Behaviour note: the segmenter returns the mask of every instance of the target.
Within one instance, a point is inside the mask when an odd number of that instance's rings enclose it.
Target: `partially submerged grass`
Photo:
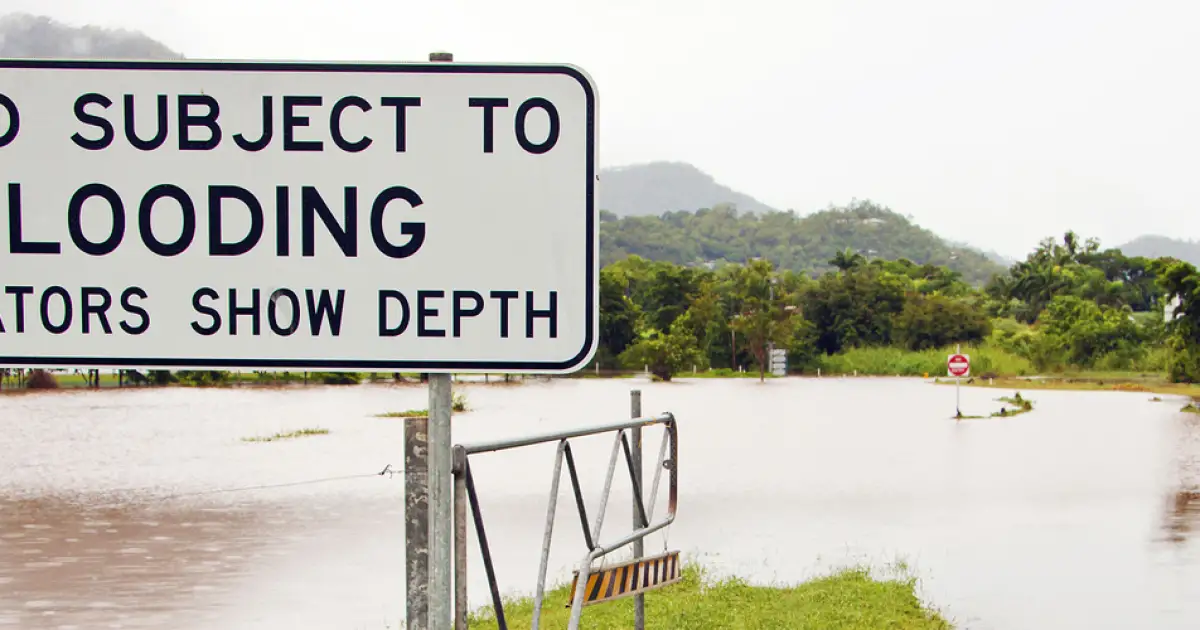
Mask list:
[[[323,428],[307,428],[294,431],[277,433],[270,436],[261,436],[246,438],[241,439],[246,442],[269,442],[315,435],[325,435],[331,432],[327,429]]]
[[[962,385],[1008,389],[1083,391],[1114,391],[1141,392],[1168,395],[1178,395],[1200,398],[1200,385],[1183,383],[1173,383],[1168,380],[1165,374],[1137,372],[1077,372],[1027,378],[997,377],[993,379],[973,378],[963,382]],[[938,384],[953,384],[953,380],[939,379]]]
[[[1019,415],[1033,410],[1033,402],[1022,397],[1019,391],[1013,397],[1001,397],[996,400],[1012,405],[1012,408],[1006,406],[999,411],[993,412],[987,416],[969,415],[958,415],[953,418],[959,420],[994,418],[1005,418]]]
[[[1021,396],[1020,392],[1016,392],[1014,396],[1010,397],[1001,397],[996,400],[1013,405],[1013,408],[1004,407],[1001,411],[992,413],[990,417],[1011,417],[1032,411],[1033,407],[1032,401],[1026,399]]]
[[[419,410],[409,410],[397,412],[388,412],[376,415],[375,417],[384,418],[405,418],[424,417],[428,416],[428,410],[424,409]]]
[[[1194,403],[1189,403],[1180,409],[1181,412],[1189,413],[1200,414],[1200,408]]]
[[[706,581],[703,569],[685,565],[681,582],[645,595],[647,630],[798,630],[802,629],[825,630],[949,630],[954,627],[936,612],[923,606],[915,592],[916,582],[913,578],[880,581],[872,578],[867,569],[848,569],[795,586],[752,586],[741,580],[731,578],[713,582]],[[627,598],[584,608],[581,627],[591,630],[624,630],[632,626],[633,598]],[[569,620],[569,585],[564,585],[546,593],[541,619],[542,628],[565,628]],[[509,627],[530,627],[532,619],[532,597],[505,601],[505,616]],[[471,616],[469,625],[473,629],[495,629],[498,625],[489,607]]]
[[[673,378],[678,379],[686,378],[697,379],[751,378],[756,379],[761,378],[757,368],[746,369],[740,372],[731,368],[715,368],[702,371],[694,371],[682,372],[674,375]],[[762,375],[768,378],[778,378],[773,373],[768,370]]]
[[[593,370],[584,369],[568,375],[564,375],[564,378],[595,379],[631,379],[641,377],[645,373],[638,371],[622,371],[604,370],[597,372]]]
[[[427,417],[429,413],[427,409],[411,409],[398,412],[387,412],[378,414],[374,417],[383,418],[404,418]],[[457,412],[465,412],[469,410],[465,394],[456,391],[452,396],[452,411]]]

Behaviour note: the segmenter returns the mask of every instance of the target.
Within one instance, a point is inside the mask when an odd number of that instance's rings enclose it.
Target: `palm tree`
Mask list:
[[[837,268],[842,271],[846,271],[865,263],[866,259],[860,254],[848,248],[845,249],[836,253],[833,258],[829,260],[829,264]]]

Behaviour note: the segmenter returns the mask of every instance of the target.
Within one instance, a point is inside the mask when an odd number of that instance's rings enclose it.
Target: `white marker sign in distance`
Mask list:
[[[596,171],[596,89],[587,74],[569,65],[527,65],[193,62],[0,61],[0,365],[315,370],[566,373],[582,368],[596,352],[598,326]]]

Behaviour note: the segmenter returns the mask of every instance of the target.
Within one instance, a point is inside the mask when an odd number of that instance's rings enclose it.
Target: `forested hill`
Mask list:
[[[1005,269],[979,251],[950,245],[933,233],[914,224],[902,215],[870,202],[855,202],[846,207],[833,208],[802,217],[790,212],[742,213],[727,205],[693,212],[675,211],[656,217],[620,217],[602,210],[600,235],[601,264],[607,264],[633,254],[654,260],[669,261],[678,264],[699,264],[724,261],[741,262],[758,257],[766,258],[779,267],[801,272],[820,272],[831,268],[829,261],[838,253],[848,249],[866,258],[907,259],[919,264],[944,265],[962,274],[964,280],[979,286]]]

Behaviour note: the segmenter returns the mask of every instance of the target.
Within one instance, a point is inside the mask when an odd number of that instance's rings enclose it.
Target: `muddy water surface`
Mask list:
[[[966,629],[1196,629],[1200,615],[1200,416],[1179,413],[1176,401],[1152,403],[1148,394],[1025,392],[1037,405],[1031,414],[1002,420],[953,422],[954,389],[897,379],[786,379],[769,382],[707,380],[667,384],[588,380],[503,386],[463,385],[473,410],[454,419],[456,440],[469,441],[610,421],[628,414],[628,390],[641,388],[647,412],[673,411],[681,422],[679,521],[647,544],[648,550],[681,549],[716,570],[760,581],[796,581],[852,561],[884,566],[903,560],[921,579],[921,595]],[[288,390],[135,390],[0,396],[0,628],[395,629],[404,614],[402,476],[377,475],[387,464],[399,468],[403,424],[373,414],[426,406],[420,387],[363,386]],[[554,447],[541,446],[472,459],[502,590],[527,593],[534,586]],[[551,573],[561,581],[585,551],[565,484],[552,549]],[[596,437],[577,444],[587,498],[596,505],[610,441]],[[629,496],[621,486],[610,503],[604,538],[621,535],[630,519]],[[982,414],[997,409],[997,392],[963,388],[963,411]],[[269,443],[245,443],[242,438],[312,427],[329,428],[330,434]],[[473,606],[487,603],[487,585],[473,541],[469,587]],[[659,432],[647,435],[647,459],[656,454]]]

